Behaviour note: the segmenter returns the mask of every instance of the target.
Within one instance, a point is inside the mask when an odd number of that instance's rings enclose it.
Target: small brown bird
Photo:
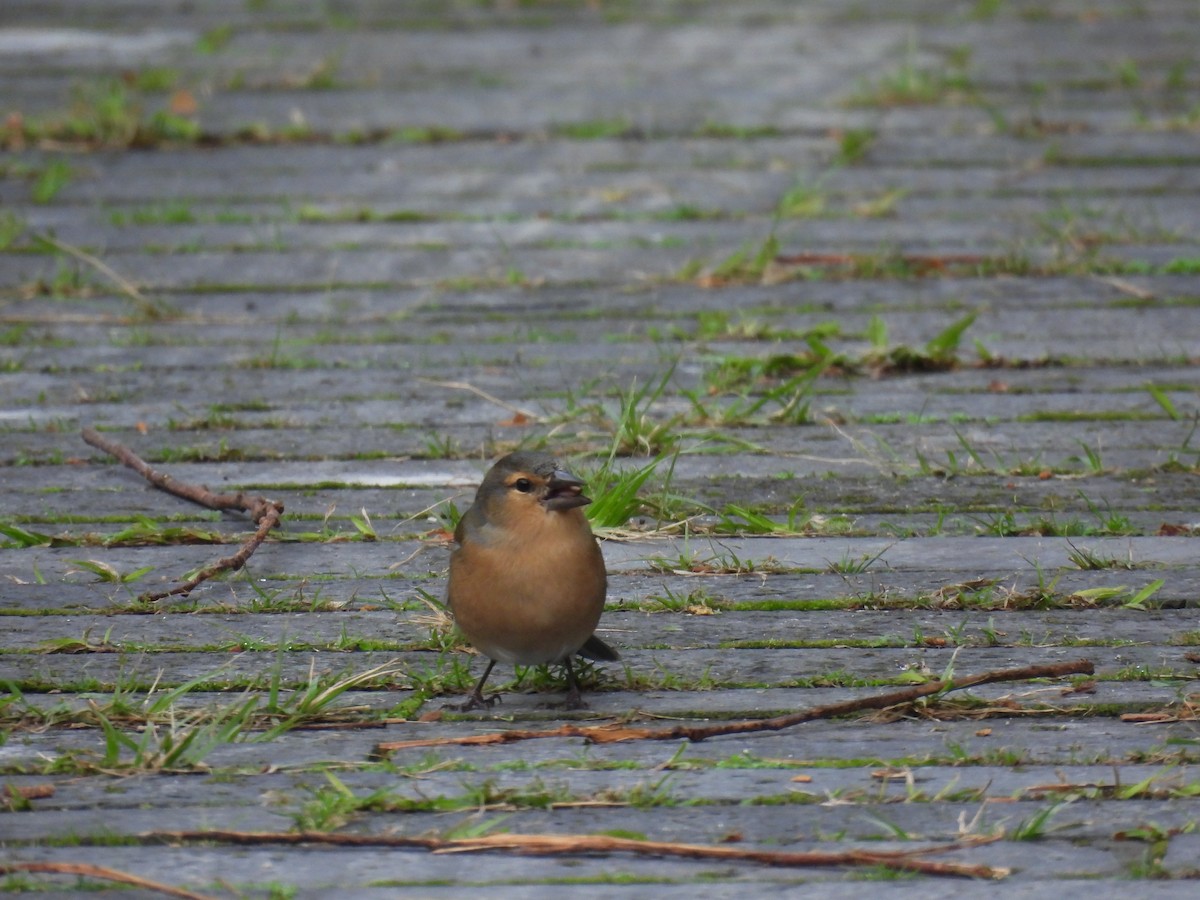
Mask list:
[[[524,451],[503,457],[488,471],[471,506],[462,517],[454,533],[458,546],[450,556],[447,601],[458,627],[470,643],[490,660],[462,710],[491,705],[498,697],[483,698],[483,687],[496,662],[524,665],[562,663],[568,680],[567,708],[583,706],[571,659],[575,653],[592,660],[616,661],[618,653],[594,635],[604,606],[607,586],[604,559],[581,507],[592,501],[581,493],[585,483],[561,467],[552,454]]]

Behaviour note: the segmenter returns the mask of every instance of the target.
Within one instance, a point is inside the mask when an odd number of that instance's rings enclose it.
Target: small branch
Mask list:
[[[167,591],[146,592],[139,596],[143,602],[156,602],[174,595],[185,596],[202,583],[222,573],[240,570],[250,557],[265,540],[271,530],[279,524],[279,515],[268,513],[262,520],[254,533],[246,539],[235,554],[220,559],[198,572],[186,581]],[[282,504],[279,504],[279,512],[282,512]]]
[[[499,744],[531,739],[561,737],[581,737],[593,743],[611,743],[635,740],[686,740],[697,742],[716,736],[781,730],[814,720],[832,718],[862,711],[880,709],[913,702],[924,697],[990,683],[1060,677],[1076,674],[1093,674],[1094,666],[1090,660],[1081,659],[1069,662],[990,671],[947,681],[934,681],[908,688],[817,707],[777,717],[735,721],[702,726],[680,725],[668,728],[630,727],[617,723],[594,726],[563,725],[549,730],[513,730],[472,735],[379,743],[374,750],[381,755],[403,749],[445,745]]]
[[[80,434],[85,442],[111,455],[146,479],[153,487],[214,510],[246,512],[257,525],[256,531],[246,539],[236,553],[218,560],[183,583],[168,591],[143,593],[139,599],[152,602],[174,595],[185,596],[201,583],[222,573],[241,569],[274,528],[280,524],[284,506],[281,502],[242,492],[218,494],[203,486],[175,480],[168,474],[157,471],[124,445],[102,435],[91,427],[85,427]]]
[[[214,510],[233,510],[246,512],[257,524],[274,509],[282,513],[282,504],[257,496],[248,495],[243,492],[232,494],[217,494],[203,486],[174,480],[169,474],[159,472],[146,463],[132,451],[120,443],[105,437],[90,427],[85,427],[80,434],[85,442],[113,456],[128,467],[139,473],[154,486],[166,492]]]
[[[82,863],[58,862],[18,862],[10,863],[0,862],[0,874],[10,874],[20,872],[63,874],[94,878],[125,884],[188,900],[213,900],[209,896],[179,888],[106,867]]]
[[[752,862],[777,867],[876,866],[931,875],[995,879],[1006,877],[1008,870],[984,865],[933,861],[921,858],[931,853],[950,851],[987,842],[992,839],[904,851],[785,852],[656,841],[647,841],[599,835],[503,834],[461,839],[313,832],[178,831],[144,833],[142,839],[168,841],[174,843],[203,841],[242,845],[287,845],[316,844],[338,846],[424,849],[434,853],[475,852],[507,850],[529,855],[569,855],[591,853],[628,853],[645,856]]]

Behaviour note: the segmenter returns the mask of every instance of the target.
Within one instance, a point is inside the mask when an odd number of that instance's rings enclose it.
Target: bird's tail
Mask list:
[[[620,659],[619,653],[614,649],[596,636],[592,635],[577,652],[580,656],[596,661],[616,661]]]

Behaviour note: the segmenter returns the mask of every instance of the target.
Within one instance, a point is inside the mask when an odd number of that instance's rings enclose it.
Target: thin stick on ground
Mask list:
[[[37,239],[54,249],[67,254],[94,268],[107,278],[137,305],[142,313],[153,318],[161,316],[167,311],[157,303],[143,295],[136,285],[121,275],[97,257],[79,248],[61,241],[49,234],[41,234]]]
[[[907,704],[929,696],[991,683],[1062,677],[1077,674],[1093,674],[1094,666],[1091,660],[1081,659],[1076,661],[988,671],[956,679],[932,681],[916,686],[817,707],[776,717],[725,722],[709,725],[679,725],[667,728],[632,727],[618,723],[590,726],[567,724],[549,730],[513,730],[452,737],[446,737],[379,743],[374,750],[381,755],[404,749],[444,745],[500,744],[532,739],[560,737],[581,737],[593,743],[611,743],[636,740],[686,740],[697,742],[716,736],[781,730],[807,722]]]
[[[441,380],[423,377],[418,380],[424,383],[439,387],[469,392],[518,416],[522,416],[530,422],[537,422],[541,419],[536,413],[503,400],[467,382]]]
[[[0,874],[8,875],[19,872],[74,875],[81,878],[92,878],[124,884],[188,900],[213,900],[207,895],[201,894],[155,881],[107,867],[83,863],[59,862],[16,862],[8,863],[0,862]]]
[[[218,560],[205,568],[186,581],[169,590],[143,593],[138,599],[154,602],[175,595],[185,596],[201,583],[220,574],[241,569],[255,551],[265,540],[271,530],[279,525],[285,506],[280,502],[242,492],[218,494],[203,486],[175,480],[168,474],[157,471],[124,445],[102,435],[91,427],[85,427],[80,434],[85,442],[111,455],[141,475],[153,486],[166,492],[214,510],[246,512],[257,525],[256,531],[246,539],[236,553]]]
[[[1009,870],[978,864],[936,861],[923,858],[929,854],[951,851],[988,842],[996,838],[926,847],[907,851],[773,851],[698,844],[638,840],[604,835],[502,834],[460,839],[403,836],[391,834],[364,834],[304,832],[174,831],[141,834],[143,840],[160,840],[173,843],[208,842],[243,845],[291,845],[314,844],[338,846],[424,849],[436,853],[457,853],[507,850],[529,855],[570,855],[594,853],[627,853],[646,856],[748,862],[781,867],[868,866],[931,875],[994,879],[1004,878]]]

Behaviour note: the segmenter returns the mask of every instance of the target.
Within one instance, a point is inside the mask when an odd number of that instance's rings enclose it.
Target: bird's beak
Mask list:
[[[546,494],[542,500],[543,507],[551,511],[560,511],[580,507],[590,503],[591,499],[582,493],[584,482],[575,476],[563,470],[555,470],[548,481]]]

